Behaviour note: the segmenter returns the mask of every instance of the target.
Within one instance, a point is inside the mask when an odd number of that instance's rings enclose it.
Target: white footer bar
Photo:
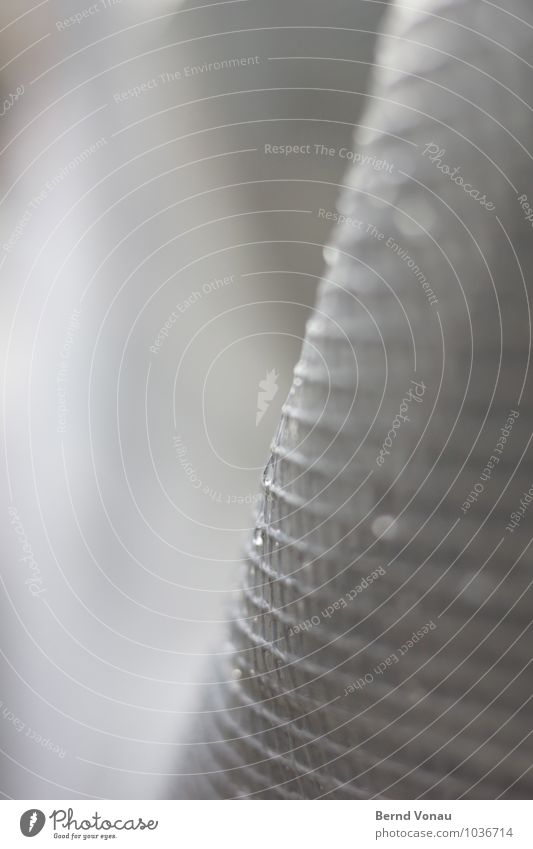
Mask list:
[[[265,801],[220,802],[198,801],[105,800],[91,801],[10,801],[0,802],[0,825],[1,845],[7,847],[29,846],[42,847],[67,845],[171,847],[190,849],[224,846],[233,849],[305,849],[313,847],[343,849],[364,849],[371,846],[421,848],[454,846],[532,848],[531,802],[525,801],[305,801],[299,802]],[[29,838],[35,838],[35,844],[28,844]]]

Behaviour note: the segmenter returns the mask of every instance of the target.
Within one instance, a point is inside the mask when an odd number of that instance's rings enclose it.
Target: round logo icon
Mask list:
[[[40,833],[44,826],[46,821],[45,813],[37,809],[29,809],[20,817],[20,829],[23,835],[27,837],[33,837]]]

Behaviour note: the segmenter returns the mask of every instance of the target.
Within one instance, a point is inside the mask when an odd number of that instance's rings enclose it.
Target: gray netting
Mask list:
[[[531,190],[531,107],[532,14],[526,2],[512,2],[513,18],[482,1],[437,0],[393,9],[378,52],[372,96],[357,134],[357,149],[376,158],[371,169],[356,162],[347,175],[337,210],[344,217],[326,254],[326,271],[263,480],[264,494],[231,636],[232,656],[211,670],[211,684],[204,684],[194,741],[179,765],[183,776],[174,789],[178,796],[286,798],[528,797],[531,793],[531,559],[527,530],[533,516],[532,493],[530,337],[531,226],[517,197]]]

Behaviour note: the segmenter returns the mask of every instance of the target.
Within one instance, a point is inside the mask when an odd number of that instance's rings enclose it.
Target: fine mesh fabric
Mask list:
[[[263,477],[263,494],[226,652],[215,657],[198,698],[198,713],[172,792],[179,798],[528,798],[532,792],[531,581],[532,383],[529,365],[532,232],[519,198],[532,190],[532,109],[533,13],[528,3],[514,0],[504,10],[481,0],[437,0],[393,6],[379,42],[370,98],[355,139],[357,149],[393,166],[379,170],[356,163],[346,175],[337,210],[344,217],[325,253],[326,263],[316,306]]]

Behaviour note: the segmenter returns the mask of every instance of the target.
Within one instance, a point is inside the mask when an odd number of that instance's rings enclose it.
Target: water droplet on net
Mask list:
[[[327,265],[331,266],[335,265],[338,261],[340,256],[339,252],[336,248],[329,246],[323,247],[323,258]]]
[[[395,518],[390,515],[382,515],[375,518],[371,526],[372,533],[377,537],[382,537],[387,539],[391,539],[395,537],[397,532],[397,526]]]

